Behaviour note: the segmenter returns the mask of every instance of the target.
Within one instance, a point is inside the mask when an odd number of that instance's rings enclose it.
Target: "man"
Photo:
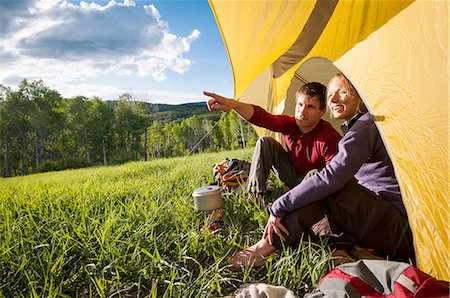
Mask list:
[[[263,197],[266,191],[266,184],[269,173],[272,167],[280,179],[288,188],[293,188],[301,181],[310,170],[322,168],[331,161],[337,150],[337,144],[342,136],[327,122],[320,118],[326,111],[326,102],[325,95],[326,87],[319,83],[313,82],[301,86],[296,93],[296,99],[295,116],[281,115],[274,115],[257,106],[237,101],[209,92],[204,92],[205,95],[211,97],[208,102],[209,111],[223,111],[227,112],[234,110],[246,120],[255,125],[277,132],[281,133],[286,143],[287,151],[275,139],[268,137],[260,138],[256,144],[252,160],[248,183],[248,189],[250,194],[257,198]]]

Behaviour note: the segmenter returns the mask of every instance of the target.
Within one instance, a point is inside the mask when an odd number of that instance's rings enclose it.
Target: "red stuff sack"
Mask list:
[[[450,287],[448,282],[438,280],[425,273],[414,266],[406,263],[382,260],[360,260],[358,261],[341,265],[330,271],[326,276],[322,278],[315,292],[311,293],[305,294],[304,298],[339,298],[346,297],[350,298],[359,297],[365,297],[402,298],[407,297],[446,298],[450,297]]]

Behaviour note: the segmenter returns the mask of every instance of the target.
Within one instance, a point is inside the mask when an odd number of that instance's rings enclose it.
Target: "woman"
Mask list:
[[[338,249],[349,249],[356,244],[372,248],[379,254],[394,260],[415,261],[415,256],[412,235],[393,166],[374,122],[373,116],[369,114],[355,88],[343,74],[337,74],[330,81],[327,88],[327,103],[333,118],[346,120],[342,127],[344,136],[338,145],[338,152],[328,165],[276,200],[269,208],[270,215],[261,240],[254,245],[235,254],[230,263],[236,267],[262,266],[264,258],[283,247],[282,241],[289,246],[296,245],[303,236],[310,236],[314,239],[320,236],[328,236]]]

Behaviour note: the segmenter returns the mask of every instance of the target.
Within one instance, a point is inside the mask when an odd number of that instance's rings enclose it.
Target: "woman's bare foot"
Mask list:
[[[238,252],[234,254],[230,261],[230,263],[233,267],[238,268],[244,267],[245,268],[258,268],[263,266],[265,262],[265,258],[274,253],[277,249],[273,246],[268,243],[266,239],[262,239],[252,246]]]

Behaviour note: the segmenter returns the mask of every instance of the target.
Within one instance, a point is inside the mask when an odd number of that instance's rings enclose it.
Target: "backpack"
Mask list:
[[[324,277],[320,281],[315,292],[306,294],[305,293],[304,298],[361,297],[387,298],[424,297],[431,298],[450,297],[450,287],[448,282],[438,280],[423,272],[414,266],[406,263],[382,260],[358,260],[360,261],[340,265],[333,269]]]
[[[215,184],[216,184],[222,188],[229,188],[238,186],[244,184],[248,178],[250,170],[250,163],[246,161],[234,158],[230,160],[231,159],[226,158],[226,159],[214,165],[213,170],[213,176]]]

